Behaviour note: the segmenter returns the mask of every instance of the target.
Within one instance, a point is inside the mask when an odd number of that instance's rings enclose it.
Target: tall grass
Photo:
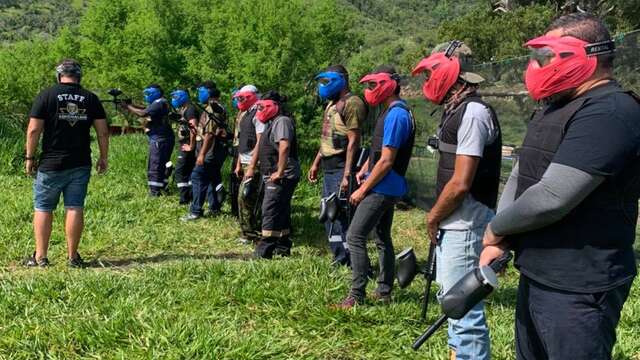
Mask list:
[[[110,169],[104,177],[93,174],[86,209],[86,228],[79,252],[93,265],[91,269],[71,270],[66,268],[61,208],[56,212],[50,252],[52,267],[46,270],[21,268],[19,261],[33,250],[31,230],[31,179],[18,175],[0,174],[4,190],[0,194],[0,341],[0,359],[50,358],[135,359],[447,359],[446,332],[443,328],[417,353],[410,349],[410,344],[428,325],[417,320],[423,283],[419,279],[409,288],[395,291],[391,306],[369,304],[350,311],[333,311],[327,305],[341,300],[347,294],[350,275],[348,269],[332,269],[322,227],[315,218],[320,186],[301,182],[294,199],[295,245],[292,258],[269,261],[250,260],[251,248],[237,243],[238,226],[226,207],[223,216],[183,225],[178,219],[187,211],[174,195],[158,199],[147,198],[145,185],[146,139],[139,135],[112,138]],[[494,359],[514,359],[513,326],[517,273],[511,268],[502,279],[503,285],[490,299],[487,306]],[[640,282],[636,281],[622,315],[615,354],[615,359],[639,359],[640,344],[635,337],[640,325]],[[426,258],[427,245],[422,210],[396,212],[393,230],[396,253],[406,246],[414,246],[420,259]],[[438,316],[438,308],[433,299],[428,316],[430,323]],[[376,262],[375,250],[371,248],[372,261]]]

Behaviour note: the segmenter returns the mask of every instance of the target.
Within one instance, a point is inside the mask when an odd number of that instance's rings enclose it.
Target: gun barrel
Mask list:
[[[419,337],[415,340],[411,348],[416,351],[439,329],[448,319],[447,315],[443,315],[432,325]]]

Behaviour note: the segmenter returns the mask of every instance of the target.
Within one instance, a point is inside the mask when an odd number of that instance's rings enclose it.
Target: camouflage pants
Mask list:
[[[252,190],[247,198],[243,198],[244,189],[246,184],[243,180],[239,186],[238,195],[238,217],[243,236],[251,240],[257,240],[260,238],[261,230],[261,209],[260,205],[262,201],[258,192],[260,186],[261,178],[260,174],[256,171],[249,185]],[[246,173],[246,165],[243,164],[243,169]]]

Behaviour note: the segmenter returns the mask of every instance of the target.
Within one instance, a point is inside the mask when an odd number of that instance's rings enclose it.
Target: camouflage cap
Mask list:
[[[453,51],[452,55],[458,58],[460,62],[461,68],[461,72],[459,77],[465,81],[472,84],[476,84],[486,81],[481,75],[470,71],[475,63],[472,50],[464,43],[460,43],[460,45]],[[432,50],[431,54],[441,52],[445,52],[452,42],[446,42],[438,45]]]

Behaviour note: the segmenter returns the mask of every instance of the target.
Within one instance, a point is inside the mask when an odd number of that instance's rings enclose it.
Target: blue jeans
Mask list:
[[[436,280],[440,286],[439,299],[446,292],[461,278],[468,272],[477,267],[482,247],[483,234],[487,223],[473,229],[460,231],[450,230],[440,230],[438,245],[436,249]],[[489,333],[484,314],[484,302],[480,302],[475,306],[462,318],[458,320],[448,319],[448,343],[450,348],[456,351],[456,359],[490,359],[490,342]]]
[[[201,166],[196,165],[191,174],[192,192],[192,202],[190,208],[191,213],[199,216],[203,215],[203,206],[206,200],[208,200],[210,211],[219,211],[221,206],[217,200],[214,189],[221,182],[220,173],[220,168],[216,169],[216,165],[205,160],[205,163]]]
[[[83,208],[91,172],[91,166],[80,167],[58,171],[38,171],[33,185],[34,201],[34,207],[35,211],[50,212],[54,211],[57,206],[59,200],[60,194],[63,194],[64,204],[65,208]]]
[[[333,224],[329,220],[324,223],[329,242],[330,248],[334,256],[334,260],[338,263],[345,265],[350,265],[350,256],[346,239],[347,221],[346,215],[344,212],[340,212],[340,214]],[[333,170],[325,170],[323,178],[323,191],[322,196],[326,197],[335,192],[338,193],[341,182],[343,177],[344,169],[335,169]]]

